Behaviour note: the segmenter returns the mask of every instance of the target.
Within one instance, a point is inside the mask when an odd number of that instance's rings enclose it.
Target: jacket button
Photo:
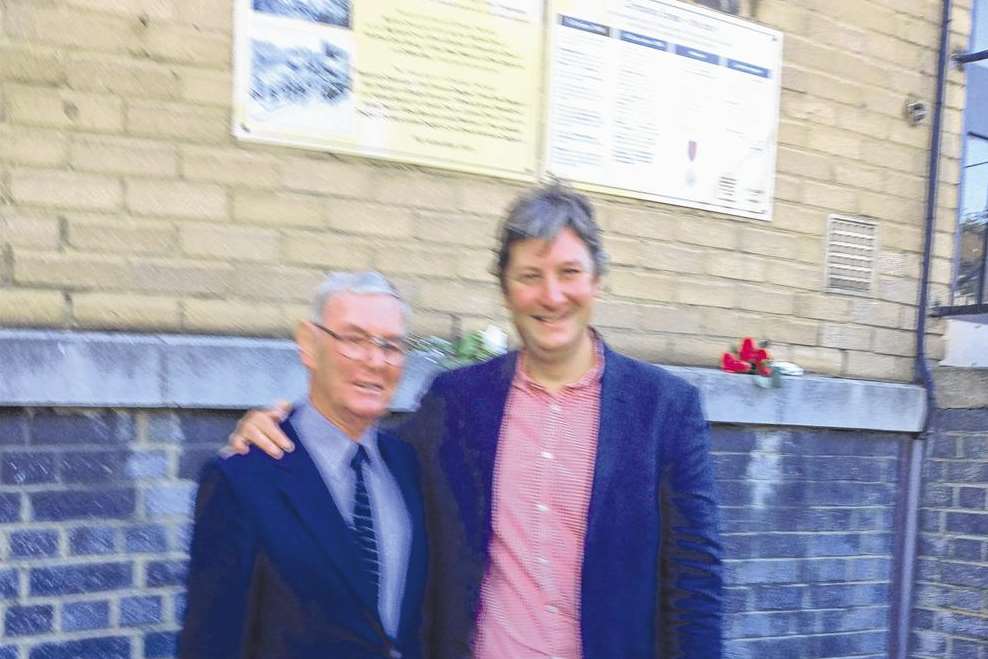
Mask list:
[[[392,659],[400,659],[402,658],[402,654],[399,650],[395,649],[391,649],[389,653],[389,657]]]

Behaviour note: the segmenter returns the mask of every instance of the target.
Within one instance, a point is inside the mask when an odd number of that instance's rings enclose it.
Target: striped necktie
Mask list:
[[[373,516],[368,493],[365,482],[363,465],[369,465],[369,457],[364,447],[358,444],[357,450],[350,464],[355,473],[354,501],[353,514],[353,529],[357,539],[361,562],[370,581],[375,603],[378,599],[380,574],[379,563]]]

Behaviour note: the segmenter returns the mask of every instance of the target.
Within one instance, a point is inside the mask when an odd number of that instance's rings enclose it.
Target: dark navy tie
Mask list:
[[[370,581],[375,603],[378,599],[379,585],[379,563],[372,511],[364,477],[364,465],[369,463],[369,457],[364,447],[358,444],[357,451],[350,463],[355,475],[353,518],[353,529],[357,538],[361,562]]]

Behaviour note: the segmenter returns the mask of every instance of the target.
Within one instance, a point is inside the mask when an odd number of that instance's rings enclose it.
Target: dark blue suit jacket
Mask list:
[[[186,618],[180,641],[181,658],[223,659],[244,657],[300,659],[405,657],[415,659],[421,656],[421,621],[427,554],[417,461],[412,447],[382,431],[377,435],[380,453],[397,482],[410,515],[413,535],[397,640],[386,635],[357,555],[356,542],[313,462],[288,420],[281,427],[296,444],[296,450],[278,462],[260,451],[210,462],[204,469],[197,500],[195,528],[190,553]]]
[[[668,372],[606,349],[598,442],[582,572],[581,631],[584,656],[589,659],[675,657],[710,659],[721,657],[722,586],[716,503],[707,429],[696,388]],[[428,644],[435,659],[469,657],[492,532],[491,513],[493,470],[500,427],[517,356],[513,353],[494,360],[440,375],[424,398],[419,412],[400,430],[403,436],[419,446],[423,461],[431,555],[429,602],[432,616]]]

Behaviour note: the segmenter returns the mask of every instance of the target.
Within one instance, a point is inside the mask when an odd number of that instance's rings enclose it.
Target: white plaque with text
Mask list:
[[[771,219],[779,106],[782,35],[777,31],[700,7],[670,0],[550,0],[549,60],[544,173],[588,189],[754,218]]]

